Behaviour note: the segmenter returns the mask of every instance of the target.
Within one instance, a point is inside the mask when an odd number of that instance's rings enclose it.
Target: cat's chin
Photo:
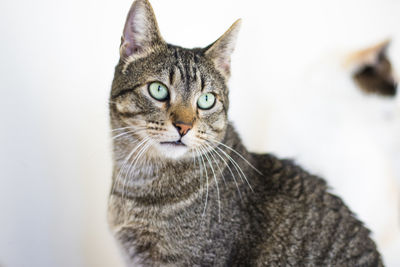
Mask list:
[[[158,156],[162,156],[166,158],[175,159],[179,159],[187,157],[189,151],[189,147],[181,143],[173,142],[164,142],[157,145],[157,151]]]

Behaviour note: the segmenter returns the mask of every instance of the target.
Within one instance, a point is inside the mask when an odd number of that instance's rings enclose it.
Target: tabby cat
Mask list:
[[[382,262],[368,231],[354,216],[339,198],[327,192],[326,183],[321,179],[309,174],[288,160],[281,160],[269,154],[256,154],[248,152],[227,118],[229,104],[227,83],[230,73],[230,58],[240,26],[240,21],[235,22],[225,34],[206,48],[187,49],[168,44],[161,38],[153,11],[147,0],[136,0],[129,11],[122,38],[119,63],[116,67],[111,93],[110,106],[111,125],[115,134],[113,140],[114,164],[112,189],[109,200],[109,224],[130,266],[382,266]]]

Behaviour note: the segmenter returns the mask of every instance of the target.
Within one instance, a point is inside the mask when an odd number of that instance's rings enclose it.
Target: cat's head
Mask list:
[[[146,155],[165,157],[174,159],[191,156],[209,150],[210,146],[214,146],[224,138],[227,127],[227,113],[229,105],[227,82],[230,74],[230,56],[233,51],[235,42],[239,29],[240,21],[235,22],[218,40],[205,48],[187,49],[168,44],[161,37],[152,8],[147,0],[136,0],[132,5],[127,17],[120,46],[120,60],[116,68],[112,87],[110,104],[111,122],[117,137],[120,141],[120,145],[133,142],[146,148]]]

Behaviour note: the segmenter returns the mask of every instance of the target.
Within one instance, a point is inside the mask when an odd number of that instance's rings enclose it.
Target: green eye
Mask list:
[[[206,93],[202,95],[201,95],[198,100],[197,103],[198,107],[205,110],[210,109],[214,106],[215,102],[215,95],[211,93]]]
[[[162,101],[163,101],[167,99],[169,95],[168,90],[164,85],[158,82],[153,82],[149,85],[149,89],[148,89],[151,96],[157,100]]]

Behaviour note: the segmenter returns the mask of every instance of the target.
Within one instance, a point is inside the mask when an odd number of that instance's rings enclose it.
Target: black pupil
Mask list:
[[[208,102],[208,95],[205,95],[205,101]]]

